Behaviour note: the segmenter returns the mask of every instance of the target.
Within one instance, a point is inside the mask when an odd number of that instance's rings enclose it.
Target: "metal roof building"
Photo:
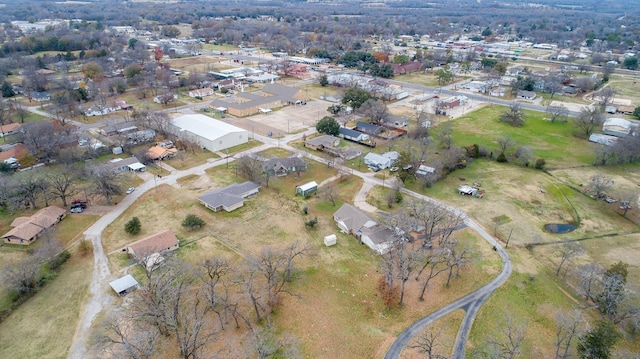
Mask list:
[[[248,131],[221,121],[199,114],[182,115],[174,119],[171,122],[177,135],[186,140],[195,142],[205,149],[214,152],[219,151],[248,142]]]

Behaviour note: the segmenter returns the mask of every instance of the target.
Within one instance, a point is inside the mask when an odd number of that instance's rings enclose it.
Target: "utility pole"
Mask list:
[[[513,228],[511,228],[511,230],[506,242],[505,248],[508,248],[509,243],[513,230]]]

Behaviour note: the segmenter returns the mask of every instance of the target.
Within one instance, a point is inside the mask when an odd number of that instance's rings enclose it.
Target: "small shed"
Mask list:
[[[332,246],[336,244],[337,242],[337,238],[335,234],[332,234],[324,237],[324,242],[325,246]]]
[[[128,275],[113,281],[109,283],[112,288],[119,296],[123,296],[129,293],[139,287],[139,283],[129,274]]]
[[[298,194],[304,197],[305,197],[317,191],[318,187],[318,184],[314,181],[312,181],[305,184],[298,186],[296,186],[296,194]]]

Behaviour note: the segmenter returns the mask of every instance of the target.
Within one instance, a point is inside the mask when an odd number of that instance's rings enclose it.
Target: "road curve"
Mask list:
[[[453,358],[459,359],[464,358],[466,342],[472,325],[478,310],[496,289],[504,283],[509,277],[512,271],[512,263],[507,253],[495,239],[473,220],[465,215],[464,223],[484,238],[490,245],[495,247],[502,260],[502,271],[488,284],[469,294],[426,316],[416,322],[399,334],[396,340],[390,347],[385,355],[384,359],[394,359],[399,358],[400,354],[410,340],[430,323],[458,309],[463,309],[467,312],[458,332],[454,349]],[[402,191],[407,194],[437,204],[461,214],[464,214],[461,211],[441,203],[423,195],[404,189]]]

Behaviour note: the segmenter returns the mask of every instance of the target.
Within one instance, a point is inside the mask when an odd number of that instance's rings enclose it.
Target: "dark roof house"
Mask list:
[[[278,176],[285,176],[291,172],[295,172],[306,171],[307,166],[303,159],[296,156],[292,156],[287,158],[272,158],[264,161],[262,167],[264,172],[270,174],[274,174]]]

